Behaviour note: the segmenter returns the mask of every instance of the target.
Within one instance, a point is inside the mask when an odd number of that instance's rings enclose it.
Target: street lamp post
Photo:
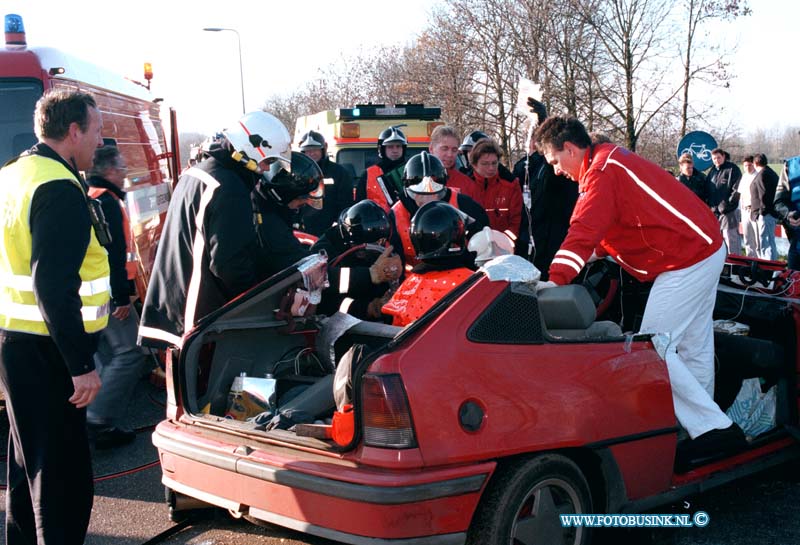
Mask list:
[[[242,109],[243,114],[246,113],[245,106],[245,96],[243,78],[243,67],[242,62],[241,43],[240,36],[237,30],[232,28],[227,28],[209,27],[203,29],[204,31],[215,32],[226,31],[230,31],[236,34],[238,49],[240,69],[240,83],[241,87]]]

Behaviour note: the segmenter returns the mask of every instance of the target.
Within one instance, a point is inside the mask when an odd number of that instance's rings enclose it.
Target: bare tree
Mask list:
[[[664,42],[667,36],[663,25],[669,13],[669,4],[667,0],[609,0],[589,4],[584,0],[574,0],[573,5],[593,31],[601,48],[596,63],[604,63],[609,72],[592,74],[596,79],[596,89],[606,108],[596,108],[598,116],[615,129],[624,134],[626,146],[635,152],[639,135],[648,124],[680,91],[681,86],[670,87],[664,65],[670,61],[666,54]]]
[[[689,111],[689,92],[691,83],[698,79],[728,88],[730,76],[727,70],[726,58],[733,50],[721,51],[718,43],[708,43],[698,34],[705,24],[715,20],[729,21],[741,16],[746,16],[752,13],[745,0],[683,0],[675,6],[685,25],[686,35],[685,42],[680,46],[683,71],[681,122],[680,137],[687,133],[687,125],[690,118]]]

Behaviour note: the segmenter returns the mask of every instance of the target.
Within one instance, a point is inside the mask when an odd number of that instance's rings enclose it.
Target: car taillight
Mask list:
[[[367,374],[362,381],[362,411],[364,430],[364,441],[366,445],[375,447],[403,449],[416,447],[416,441],[408,401],[400,375],[395,374],[373,375]]]

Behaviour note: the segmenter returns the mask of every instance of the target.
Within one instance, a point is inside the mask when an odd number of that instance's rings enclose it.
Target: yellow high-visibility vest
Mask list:
[[[30,209],[34,194],[42,184],[55,180],[70,180],[85,193],[81,184],[71,171],[56,160],[38,155],[22,156],[13,163],[0,170],[0,213],[2,217],[2,238],[0,242],[0,329],[43,335],[50,335],[38,305],[34,293],[31,267],[32,240],[30,223]],[[92,226],[89,245],[80,268],[81,285],[79,293],[82,303],[81,312],[86,333],[94,333],[107,326],[110,307],[110,277],[107,251],[99,244]]]

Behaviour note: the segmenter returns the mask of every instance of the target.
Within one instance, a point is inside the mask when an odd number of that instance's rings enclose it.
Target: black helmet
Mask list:
[[[404,156],[407,148],[407,139],[403,132],[398,128],[405,125],[398,126],[392,126],[382,131],[379,136],[377,144],[379,158],[384,159],[384,146],[390,143],[401,144],[403,148],[403,152]]]
[[[464,139],[462,143],[459,147],[459,150],[463,152],[469,152],[480,139],[488,138],[488,135],[481,131],[477,130],[468,134]]]
[[[404,187],[411,192],[419,194],[430,194],[437,193],[443,190],[446,185],[448,177],[446,169],[438,158],[425,151],[423,151],[418,154],[410,158],[405,165],[402,179]]]
[[[462,255],[467,252],[466,233],[466,227],[468,216],[444,201],[434,201],[424,205],[416,212],[411,221],[410,232],[410,239],[418,259],[423,261],[432,260]]]
[[[321,209],[324,190],[323,174],[316,162],[300,152],[291,151],[291,173],[286,168],[286,164],[283,160],[272,163],[268,171],[263,174],[262,183],[269,193],[278,203],[285,205],[294,199],[301,197],[307,197],[312,200],[308,204],[316,209]]]
[[[324,136],[316,131],[312,130],[307,132],[300,138],[299,147],[300,151],[305,151],[308,149],[326,149],[326,142]]]
[[[381,206],[369,199],[365,199],[343,210],[340,215],[338,223],[340,233],[344,242],[349,246],[378,242],[382,239],[389,239],[391,232],[391,228],[387,215]]]

